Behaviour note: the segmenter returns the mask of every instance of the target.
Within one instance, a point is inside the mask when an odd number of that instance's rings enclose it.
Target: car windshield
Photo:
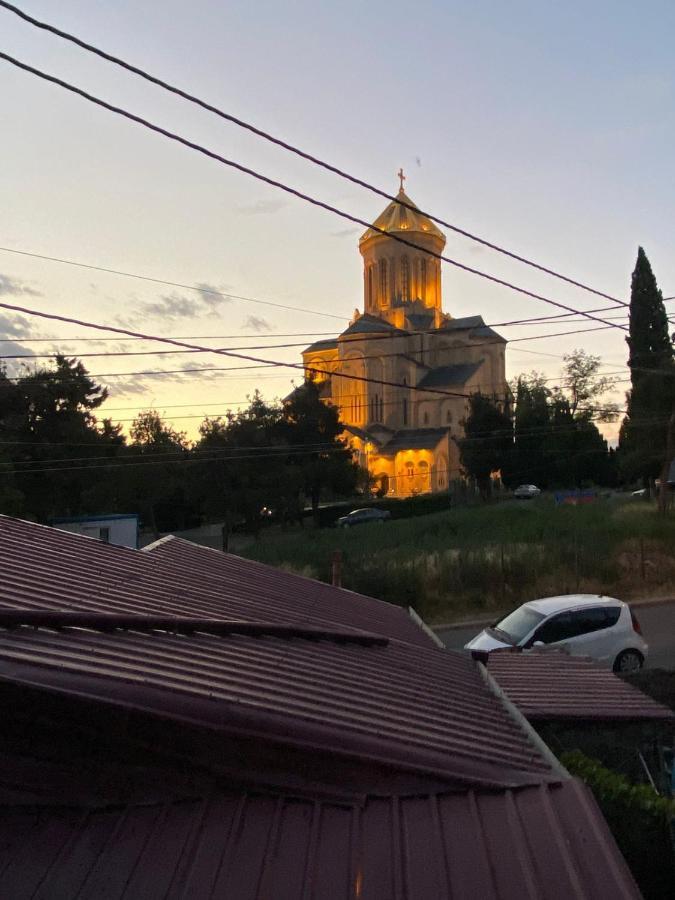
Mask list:
[[[533,628],[537,626],[546,616],[526,606],[521,606],[496,624],[495,630],[500,632],[510,641],[514,644],[517,644],[527,636]]]

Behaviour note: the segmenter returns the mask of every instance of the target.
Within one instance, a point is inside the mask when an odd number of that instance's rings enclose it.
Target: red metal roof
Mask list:
[[[8,808],[0,811],[0,896],[69,900],[73,898],[212,898],[296,900],[432,900],[444,898],[471,900],[570,900],[636,900],[640,895],[586,787],[571,779],[562,785],[493,792],[443,793],[410,797],[368,797],[361,803],[338,803],[257,792],[221,791],[207,799],[163,804],[100,809]]]
[[[164,541],[147,552],[115,548],[75,535],[0,517],[0,677],[7,728],[1,743],[3,803],[0,807],[0,897],[99,898],[203,897],[410,900],[450,897],[548,900],[637,898],[639,894],[589,792],[552,769],[467,656],[437,648],[401,611],[376,601],[179,541]],[[146,770],[153,798],[139,803],[136,790]]]
[[[490,653],[488,661],[489,672],[509,698],[528,719],[584,719],[629,720],[646,719],[675,721],[675,713],[589,658],[574,656],[555,651],[513,652],[507,650]]]
[[[140,551],[109,545],[94,539],[0,515],[0,609],[72,609],[105,612],[159,614],[293,623],[323,627],[334,625],[374,632],[425,647],[433,642],[402,608],[385,602],[174,538],[164,539]]]
[[[424,635],[416,644],[400,640],[344,642],[346,630],[355,620],[384,632],[391,619],[394,630],[409,633],[396,608],[329,587],[330,608],[319,584],[261,566],[175,541],[166,541],[149,553],[115,548],[84,537],[0,518],[0,568],[10,592],[3,587],[0,608],[27,610],[25,627],[0,628],[0,679],[96,699],[241,736],[258,735],[306,750],[324,750],[442,777],[463,784],[512,786],[556,777],[526,734],[486,685],[469,657],[437,648],[412,622],[413,635]],[[309,611],[303,623],[327,622],[330,615],[342,621],[339,635],[305,636],[260,630],[247,634],[175,634],[141,620],[138,628],[103,632],[97,627],[73,627],[64,616],[63,626],[32,627],[34,609],[135,613],[165,611],[165,602],[172,614],[219,613],[224,620],[234,607],[238,619],[260,624],[260,615],[286,622],[285,605],[291,622],[300,621],[300,607]],[[346,595],[346,606],[334,611]]]

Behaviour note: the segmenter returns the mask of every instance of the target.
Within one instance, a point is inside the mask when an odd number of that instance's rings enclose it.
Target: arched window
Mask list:
[[[425,425],[428,425],[429,423],[429,415],[428,411],[425,411],[423,415],[423,421]]]
[[[446,423],[451,424],[453,420],[452,411],[448,408],[446,411]]]
[[[426,301],[427,285],[427,266],[426,259],[420,259],[420,288],[421,298]]]
[[[388,275],[387,270],[387,262],[385,259],[381,259],[379,263],[380,287],[380,294],[379,301],[381,306],[387,306]]]
[[[408,400],[404,396],[402,403],[402,411],[403,425],[406,426],[408,425]]]
[[[404,302],[410,300],[410,266],[408,258],[404,256],[402,257],[400,262],[401,272],[401,298]]]
[[[409,479],[414,479],[414,465],[412,461],[406,461],[405,466],[406,474]]]
[[[373,305],[374,298],[373,293],[373,267],[369,265],[367,275],[367,290],[368,298],[367,296],[369,306]]]

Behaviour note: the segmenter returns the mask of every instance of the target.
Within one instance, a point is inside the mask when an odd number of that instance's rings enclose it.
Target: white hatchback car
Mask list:
[[[633,671],[643,666],[649,647],[642,637],[640,625],[634,613],[627,604],[617,599],[598,595],[577,594],[540,599],[525,603],[493,626],[485,629],[464,646],[475,655],[482,656],[494,650],[517,647],[523,650],[549,648],[563,650],[571,654],[587,656],[618,671]]]

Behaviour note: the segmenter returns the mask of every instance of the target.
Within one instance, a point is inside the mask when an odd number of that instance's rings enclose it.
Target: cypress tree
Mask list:
[[[658,476],[664,466],[667,451],[669,419],[675,410],[675,370],[673,366],[673,351],[663,299],[648,259],[640,246],[635,268],[632,276],[629,335],[627,339],[629,350],[628,364],[631,372],[631,389],[627,396],[627,416],[622,426],[620,438],[624,472],[630,477],[642,477],[646,485],[648,478]]]

